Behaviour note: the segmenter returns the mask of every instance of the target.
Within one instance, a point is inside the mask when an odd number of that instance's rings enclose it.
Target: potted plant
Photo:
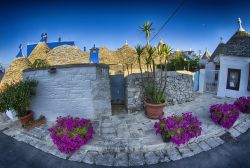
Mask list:
[[[250,97],[241,97],[237,99],[234,103],[235,106],[243,113],[250,114]]]
[[[57,147],[60,152],[71,155],[83,145],[87,143],[93,136],[95,134],[94,129],[90,120],[82,118],[74,118],[70,116],[66,116],[68,117],[58,117],[54,126],[48,129],[49,132],[52,139],[54,143]]]
[[[156,70],[156,63],[159,63],[161,66],[166,65],[168,59],[171,52],[171,48],[167,45],[162,42],[156,47],[154,47],[150,46],[149,42],[149,38],[150,34],[153,29],[152,27],[152,23],[148,22],[146,22],[141,28],[142,31],[146,33],[147,46],[143,47],[140,45],[135,46],[137,53],[137,60],[139,65],[141,77],[141,82],[145,96],[144,102],[145,112],[146,116],[151,119],[157,119],[158,117],[163,115],[163,109],[166,105],[165,98],[165,93],[167,78],[167,67],[162,70],[163,68],[162,67],[159,74]],[[146,67],[146,73],[143,73],[143,67]],[[142,65],[145,64],[144,66]]]
[[[202,124],[195,115],[194,117],[191,112],[187,112],[189,113],[184,113],[181,115],[172,115],[166,118],[160,117],[159,116],[159,121],[155,123],[154,127],[156,132],[156,134],[160,133],[162,137],[164,142],[170,142],[170,141],[178,145],[183,144],[184,144],[192,138],[196,137],[200,135],[202,130],[201,125]]]
[[[239,117],[239,111],[237,107],[233,104],[229,104],[225,103],[226,104],[217,104],[210,106],[210,110],[211,118],[214,122],[224,127],[225,128],[230,129],[228,128],[232,127],[235,122]]]
[[[36,91],[37,81],[33,80],[27,80],[25,81],[21,81],[17,83],[9,85],[6,86],[4,90],[1,94],[1,101],[4,105],[5,104],[4,108],[1,109],[1,112],[5,112],[7,110],[15,110],[16,112],[16,114],[23,126],[33,119],[33,113],[32,111],[28,109],[30,105],[31,99],[32,96],[35,95]]]

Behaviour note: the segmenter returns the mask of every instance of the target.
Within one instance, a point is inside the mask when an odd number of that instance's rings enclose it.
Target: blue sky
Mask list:
[[[55,1],[51,0],[35,1],[28,1],[2,0],[0,8],[0,63],[9,64],[13,59],[17,53],[19,44],[22,43],[26,54],[26,49],[25,47],[27,43],[37,43],[40,39],[40,35],[44,32],[48,33],[48,41],[56,41],[59,35],[64,40],[74,40],[79,48],[83,49],[84,45],[88,49],[94,45],[99,46],[104,46],[114,50],[122,46],[127,40],[130,45],[134,46],[139,43],[145,44],[145,35],[139,31],[139,26],[148,20],[152,21],[156,32],[168,18],[182,0],[143,0],[139,1],[133,0],[104,0],[83,1],[67,0]],[[211,53],[218,44],[221,36],[226,42],[233,34],[237,29],[237,25],[236,21],[238,17],[242,18],[244,28],[250,31],[250,0],[186,0],[179,11],[154,40],[151,44],[157,44],[161,38],[174,49],[178,48],[184,50],[191,48],[198,52],[198,50],[204,51],[207,47]]]

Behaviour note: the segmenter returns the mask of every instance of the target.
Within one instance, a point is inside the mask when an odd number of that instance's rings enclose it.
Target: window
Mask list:
[[[215,71],[215,73],[214,80],[217,81],[218,81],[219,77],[219,71]]]
[[[215,70],[220,70],[220,64],[216,64],[215,66]]]
[[[241,70],[239,69],[228,69],[227,84],[227,89],[235,90],[239,90],[240,82]]]

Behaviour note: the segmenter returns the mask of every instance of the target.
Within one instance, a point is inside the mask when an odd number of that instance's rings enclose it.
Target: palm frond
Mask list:
[[[144,47],[139,44],[136,46],[135,47],[136,51],[139,57],[140,55],[141,57],[142,52],[143,54]]]

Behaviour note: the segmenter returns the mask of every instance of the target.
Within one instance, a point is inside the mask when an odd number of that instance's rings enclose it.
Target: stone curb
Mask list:
[[[6,123],[0,123],[0,128],[4,128],[3,133],[14,138],[18,141],[24,142],[42,151],[56,156],[63,159],[68,159],[72,161],[82,162],[92,164],[107,166],[132,166],[149,165],[156,164],[162,162],[166,162],[180,160],[180,159],[193,156],[202,152],[205,152],[225,143],[220,137],[223,134],[227,132],[231,134],[231,136],[235,138],[244,133],[250,128],[250,116],[246,116],[242,119],[237,124],[228,130],[224,129],[207,134],[204,135],[200,138],[196,138],[192,140],[188,143],[184,145],[177,147],[171,143],[165,144],[165,143],[153,145],[149,145],[145,147],[138,150],[123,152],[117,152],[103,148],[97,147],[95,151],[95,146],[88,148],[88,144],[70,157],[66,155],[59,152],[53,144],[49,141],[44,141],[26,134],[20,129],[11,126],[10,122]]]

